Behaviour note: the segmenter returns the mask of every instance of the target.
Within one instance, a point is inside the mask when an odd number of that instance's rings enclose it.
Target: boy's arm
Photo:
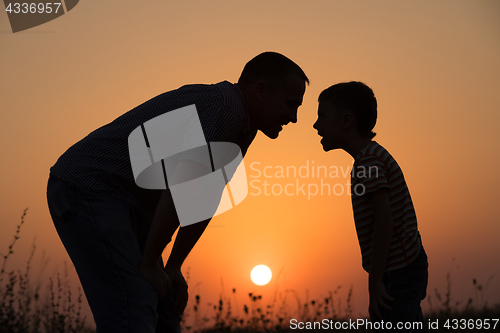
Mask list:
[[[368,193],[368,199],[372,207],[374,215],[374,226],[372,252],[371,262],[369,276],[369,283],[370,305],[369,310],[371,319],[381,319],[380,307],[391,311],[393,309],[387,305],[385,301],[393,301],[394,299],[387,294],[383,282],[383,278],[393,232],[393,222],[389,197],[389,193],[387,188],[381,188],[372,193]]]

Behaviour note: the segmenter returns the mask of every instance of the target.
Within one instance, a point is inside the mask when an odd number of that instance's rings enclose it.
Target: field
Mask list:
[[[367,318],[355,318],[351,302],[353,287],[351,286],[344,300],[339,295],[340,286],[321,299],[302,301],[295,290],[276,292],[271,300],[265,300],[262,296],[249,293],[246,303],[239,309],[235,309],[234,295],[238,292],[234,288],[214,302],[206,302],[201,295],[195,295],[194,304],[190,303],[185,312],[182,324],[183,332],[213,333],[218,332],[291,332],[303,329],[309,332],[331,330],[370,331],[370,323]],[[16,242],[19,238],[26,214],[25,210],[7,252],[0,252],[3,260],[0,276],[0,332],[62,332],[95,332],[91,324],[92,319],[84,317],[81,312],[83,297],[80,288],[75,294],[69,284],[67,277],[67,269],[46,281],[32,281],[30,270],[36,248],[34,244],[30,256],[26,261],[25,271],[6,271],[6,265],[13,255]],[[426,330],[436,332],[465,331],[500,331],[500,305],[490,305],[482,301],[483,297],[470,298],[463,304],[451,301],[451,278],[448,274],[447,287],[444,293],[436,290],[428,291],[429,313],[424,314]],[[485,286],[492,281],[493,277],[483,285],[472,278],[472,283],[478,295],[482,295]],[[210,311],[201,311],[202,306]],[[47,262],[41,262],[43,267]]]

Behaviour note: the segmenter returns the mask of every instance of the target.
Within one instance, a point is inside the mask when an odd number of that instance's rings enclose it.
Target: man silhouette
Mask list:
[[[244,156],[258,130],[275,140],[285,124],[297,122],[297,111],[309,80],[300,67],[283,55],[273,52],[265,52],[255,57],[245,65],[237,84],[225,81],[211,85],[188,85],[155,97],[124,114],[108,124],[96,130],[67,150],[50,170],[47,192],[49,209],[57,231],[75,267],[92,311],[98,332],[179,332],[181,316],[187,303],[187,285],[181,273],[181,265],[209,223],[209,219],[180,228],[165,268],[161,260],[161,254],[180,224],[170,190],[147,190],[136,185],[132,171],[127,142],[130,133],[145,122],[167,112],[195,104],[206,142],[224,141],[237,144]],[[206,174],[208,165],[200,158],[194,156],[178,162],[176,169],[192,175]]]

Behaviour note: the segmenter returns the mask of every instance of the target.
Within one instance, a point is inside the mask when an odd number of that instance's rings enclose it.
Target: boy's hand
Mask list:
[[[386,304],[386,301],[392,302],[394,299],[386,293],[385,287],[382,280],[376,282],[370,283],[369,288],[370,300],[369,311],[370,317],[372,321],[379,320],[383,319],[381,314],[380,309],[381,308],[388,310],[392,310],[392,307]]]
[[[179,316],[183,316],[182,315],[187,305],[188,299],[188,286],[181,272],[180,268],[171,267],[167,265],[164,270],[169,277],[172,282],[172,287],[174,287],[176,291],[175,298],[173,304],[172,311]]]
[[[167,293],[171,288],[171,280],[158,263],[150,265],[141,264],[139,268],[141,274],[157,291],[159,298],[160,299],[164,298]]]

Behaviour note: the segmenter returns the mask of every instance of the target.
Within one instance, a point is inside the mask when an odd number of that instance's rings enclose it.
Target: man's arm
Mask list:
[[[387,188],[381,188],[372,193],[368,193],[368,199],[372,207],[374,215],[374,225],[372,253],[369,277],[370,309],[369,309],[372,320],[381,318],[380,308],[391,310],[393,309],[384,302],[395,300],[387,294],[383,282],[383,278],[393,232],[393,222],[390,204],[389,193]]]
[[[171,194],[167,188],[162,194],[159,200],[148,235],[145,245],[144,251],[140,265],[140,272],[157,290],[160,298],[164,297],[166,293],[170,288],[171,281],[159,266],[159,261],[163,251],[166,246],[171,240],[173,234],[179,225],[179,222]]]
[[[157,289],[160,298],[165,296],[165,295],[173,284],[177,290],[176,299],[173,304],[177,308],[179,316],[183,311],[187,302],[187,285],[181,273],[181,266],[187,256],[196,243],[208,224],[210,219],[181,228],[177,236],[165,270],[159,268],[158,262],[166,245],[170,242],[172,236],[179,225],[179,221],[173,199],[170,190],[166,189],[162,194],[157,205],[156,209],[146,242],[142,259],[140,265],[141,274]],[[200,175],[206,174],[209,170],[207,166],[190,160],[182,160],[178,162],[175,173],[171,179],[172,183],[180,183],[195,178]]]
[[[176,295],[173,304],[173,310],[179,317],[183,313],[188,301],[187,284],[181,272],[181,267],[187,256],[203,233],[210,220],[210,219],[186,226],[180,228],[175,240],[170,256],[165,267],[165,271],[170,278],[171,278],[172,284],[176,291]]]
[[[152,222],[145,245],[145,247],[141,263],[141,267],[151,267],[157,264],[165,247],[171,240],[172,236],[179,225],[179,221],[172,195],[169,189],[163,191],[156,208]],[[180,160],[177,164],[174,174],[168,181],[174,183],[181,183],[192,179],[210,172],[208,167],[200,163],[188,160]],[[194,242],[193,245],[199,237],[199,235]]]

